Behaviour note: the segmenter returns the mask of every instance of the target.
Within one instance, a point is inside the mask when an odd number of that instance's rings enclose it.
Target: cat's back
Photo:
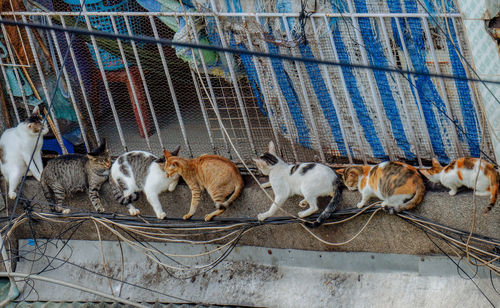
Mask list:
[[[238,171],[238,170],[235,164],[230,160],[222,156],[210,154],[204,154],[194,160],[193,162],[197,167],[206,168],[221,168],[227,170],[231,170]]]
[[[111,176],[115,179],[123,177],[129,178],[133,178],[136,183],[140,186],[144,183],[145,179],[148,175],[150,170],[151,165],[159,158],[151,153],[144,151],[131,151],[123,154],[118,157],[113,164],[111,168]]]
[[[396,194],[414,193],[418,185],[423,185],[423,181],[416,168],[407,164],[400,162],[384,162],[372,167],[369,172],[369,185],[374,189],[376,189],[385,196],[390,196]]]
[[[41,177],[42,186],[54,187],[55,186],[62,187],[67,191],[73,191],[84,190],[88,182],[88,177],[85,168],[88,158],[86,155],[76,154],[65,155],[59,156],[49,161],[43,171]]]
[[[42,177],[46,177],[50,175],[55,176],[63,175],[76,172],[77,171],[81,171],[84,169],[88,159],[87,155],[77,154],[69,154],[67,155],[62,155],[48,161],[48,162],[42,173]]]
[[[302,163],[292,165],[289,171],[290,176],[298,179],[305,178],[315,179],[320,178],[325,179],[325,177],[331,178],[336,176],[334,170],[327,166],[320,163],[310,162]]]
[[[441,175],[441,182],[447,182],[454,181],[465,185],[469,187],[473,187],[476,181],[476,176],[479,169],[480,171],[477,181],[486,183],[483,184],[487,186],[489,181],[497,182],[498,174],[493,165],[482,159],[470,157],[462,157],[452,162],[443,168]]]
[[[237,167],[232,161],[222,156],[209,154],[205,154],[195,159],[190,162],[192,166],[196,169],[199,176],[210,177],[230,177],[242,179]]]

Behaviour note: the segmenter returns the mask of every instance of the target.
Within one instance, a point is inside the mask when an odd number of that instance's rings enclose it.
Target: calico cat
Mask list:
[[[94,151],[85,155],[79,154],[72,154],[59,156],[49,161],[42,174],[41,179],[42,188],[46,199],[51,203],[52,210],[66,214],[70,213],[70,209],[64,207],[62,203],[66,196],[70,195],[75,192],[88,190],[90,200],[96,211],[103,213],[104,209],[99,198],[99,191],[102,185],[108,178],[111,161],[110,155],[106,148],[105,139],[103,143]]]
[[[464,186],[473,189],[476,182],[476,189],[475,195],[480,196],[490,196],[491,198],[488,206],[484,212],[486,213],[490,211],[496,203],[497,195],[499,191],[499,184],[500,178],[493,165],[483,160],[476,158],[464,157],[456,160],[444,167],[440,165],[437,159],[432,159],[432,169],[420,169],[421,173],[432,182],[436,183],[440,183],[444,186],[450,189],[449,194],[455,196],[459,187]],[[477,184],[476,181],[476,175],[477,177]]]
[[[0,169],[8,185],[8,198],[15,199],[17,195],[15,191],[25,173],[33,153],[33,159],[30,165],[29,172],[39,181],[43,170],[41,154],[41,150],[43,142],[43,136],[49,132],[47,126],[43,124],[43,120],[40,114],[38,105],[34,109],[30,117],[23,122],[19,123],[16,127],[7,129],[0,138]],[[39,134],[41,134],[38,144],[36,144]]]
[[[371,197],[376,197],[383,200],[381,207],[389,207],[390,213],[399,212],[403,210],[408,210],[413,208],[421,202],[425,193],[425,186],[423,181],[416,168],[401,162],[384,162],[377,165],[371,166],[366,165],[362,166],[358,166],[337,170],[342,176],[345,184],[349,190],[359,190],[362,195],[362,199],[356,206],[361,209]]]
[[[205,188],[215,203],[216,211],[210,213],[205,216],[205,221],[209,221],[215,216],[222,214],[227,208],[240,194],[244,186],[243,181],[238,169],[235,164],[226,158],[216,155],[203,155],[194,159],[189,159],[173,156],[167,151],[163,151],[167,160],[165,166],[165,171],[168,177],[178,174],[182,177],[191,190],[192,194],[192,198],[189,212],[183,216],[183,219],[190,219],[194,214],[197,208],[200,198],[201,193]],[[225,199],[230,195],[229,199]]]
[[[317,163],[288,164],[277,156],[274,143],[271,141],[268,146],[268,151],[254,161],[262,174],[269,176],[269,183],[262,184],[263,188],[271,186],[275,195],[274,201],[268,211],[263,213],[258,214],[258,220],[262,221],[275,214],[278,209],[290,196],[297,195],[305,197],[298,205],[302,207],[309,205],[308,209],[298,213],[298,217],[306,217],[318,211],[317,198],[321,196],[333,196],[333,197],[318,220],[312,224],[307,225],[311,227],[317,227],[332,214],[340,201],[341,193],[341,184],[338,176],[330,167]]]
[[[159,194],[168,189],[171,193],[176,187],[180,176],[176,174],[170,177],[167,176],[163,169],[166,159],[164,157],[159,158],[150,153],[142,151],[132,151],[120,155],[112,165],[110,174],[112,186],[115,198],[119,203],[128,207],[130,215],[134,216],[140,214],[140,211],[131,204],[139,198],[138,192],[143,191],[148,201],[153,208],[158,219],[164,219],[166,215],[162,208],[159,198]],[[179,153],[180,146],[171,153],[175,156]]]

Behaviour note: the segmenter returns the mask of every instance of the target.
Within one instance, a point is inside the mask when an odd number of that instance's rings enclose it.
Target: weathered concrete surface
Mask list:
[[[169,270],[178,278],[173,278],[162,267],[128,245],[123,245],[124,268],[121,264],[121,254],[118,242],[102,242],[107,266],[103,267],[100,243],[95,241],[70,241],[66,247],[62,241],[53,240],[46,246],[44,239],[37,242],[47,259],[32,254],[35,247],[26,240],[21,240],[19,244],[23,257],[18,264],[17,272],[25,273],[36,272],[45,269],[50,259],[53,270],[43,272],[43,276],[83,285],[102,292],[115,294],[138,302],[190,302],[207,304],[276,307],[490,307],[489,303],[472,282],[458,276],[456,267],[445,257],[421,257],[409,255],[366,253],[320,252],[285,249],[273,249],[244,246],[237,247],[225,260],[212,270],[187,271]],[[27,285],[20,297],[29,296],[24,300],[79,301],[98,301],[102,299],[90,294],[35,280],[36,293]],[[169,244],[155,244],[161,252],[172,254],[194,255],[214,249],[214,245]],[[500,303],[500,295],[494,291],[486,271],[480,269],[474,281],[493,303]],[[220,251],[209,256],[185,257],[174,257],[177,261],[190,266],[204,266],[219,257]],[[106,274],[129,284],[122,284],[116,280],[109,281],[99,274]],[[160,256],[161,261],[170,266],[180,266]],[[497,276],[493,281],[497,286],[500,280]],[[56,256],[61,260],[51,260],[50,256]],[[465,270],[472,276],[471,272],[464,266]],[[148,289],[135,287],[134,284]]]
[[[317,241],[298,224],[275,226],[261,226],[250,231],[240,240],[240,245],[248,245],[269,247],[312,250],[373,252],[422,255],[441,253],[428,239],[423,232],[397,217],[379,211],[362,234],[349,244],[340,246],[328,246]],[[416,213],[439,223],[464,230],[470,230],[473,216],[473,200],[471,191],[463,191],[452,197],[446,191],[438,189],[427,192],[423,203],[415,209]],[[255,217],[260,212],[266,211],[271,203],[251,178],[245,177],[246,187],[241,195],[222,216],[227,217]],[[353,237],[367,221],[369,215],[362,215],[344,224],[329,226],[323,226],[313,232],[329,242],[343,242]],[[475,232],[496,238],[500,238],[500,205],[495,206],[488,215],[482,213],[488,202],[487,197],[477,197],[477,212]],[[161,200],[168,217],[180,217],[188,211],[191,195],[189,188],[183,183],[172,193],[162,193]],[[37,237],[50,238],[59,233],[66,226],[56,224],[36,223],[34,225]],[[113,201],[109,185],[106,183],[100,192],[107,211],[125,213],[127,209]],[[89,222],[83,225],[78,232],[73,235],[73,239],[98,240],[94,224]],[[344,190],[340,208],[353,208],[360,199],[360,193]],[[27,180],[24,192],[25,196],[37,198],[44,201],[39,184],[34,180]],[[194,217],[201,218],[215,208],[208,195],[204,193],[199,207]],[[82,193],[67,202],[75,209],[90,210],[91,206],[87,196]],[[283,208],[285,212],[278,212],[278,216],[286,216],[287,212],[295,215],[300,210],[298,206],[299,196],[288,200]],[[135,205],[146,215],[154,215],[154,211],[142,195]],[[16,231],[17,238],[29,238],[33,236],[26,223]],[[103,232],[103,239],[116,240],[113,235]],[[325,198],[322,202],[323,206],[329,199]],[[272,189],[267,190],[272,196]],[[266,181],[262,177],[261,182]]]

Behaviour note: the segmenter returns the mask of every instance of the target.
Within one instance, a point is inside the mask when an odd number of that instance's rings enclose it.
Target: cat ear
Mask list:
[[[39,105],[38,105],[33,109],[32,114],[32,115],[39,116],[40,116],[40,114]]]
[[[171,153],[172,156],[178,156],[178,154],[180,150],[180,145],[178,145],[175,150],[174,149]]]
[[[168,150],[164,150],[164,156],[167,160],[168,158],[173,156]]]
[[[437,159],[437,158],[434,157],[432,160],[432,167],[436,169],[438,169],[442,168],[442,167]]]
[[[337,169],[335,170],[337,174],[342,175],[344,174],[345,170],[346,169]]]
[[[275,146],[273,141],[271,140],[269,143],[268,148],[268,152],[271,154],[276,155],[276,151]]]

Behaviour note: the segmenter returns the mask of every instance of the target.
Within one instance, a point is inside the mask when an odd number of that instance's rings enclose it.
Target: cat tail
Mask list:
[[[228,199],[223,203],[225,208],[226,208],[237,198],[238,198],[242,191],[244,187],[244,185],[243,181],[241,177],[239,177],[238,183],[237,183],[233,192],[229,199]]]
[[[128,196],[125,196],[122,190],[114,180],[115,179],[111,179],[110,183],[115,200],[122,205],[127,205],[137,200],[139,196],[138,197],[138,193],[135,192]]]
[[[498,173],[494,170],[492,179],[490,179],[490,188],[491,198],[489,204],[485,210],[484,213],[488,213],[495,205],[499,191],[500,181],[500,177]]]
[[[398,212],[405,210],[409,210],[413,208],[419,204],[422,201],[425,194],[425,186],[422,179],[418,178],[421,179],[417,181],[416,186],[416,190],[414,196],[407,202],[401,205],[396,209],[394,209]]]
[[[337,177],[333,186],[334,195],[326,207],[317,219],[316,221],[312,222],[305,222],[305,225],[310,228],[317,228],[334,213],[337,207],[340,202],[341,197],[344,186],[340,177]]]

